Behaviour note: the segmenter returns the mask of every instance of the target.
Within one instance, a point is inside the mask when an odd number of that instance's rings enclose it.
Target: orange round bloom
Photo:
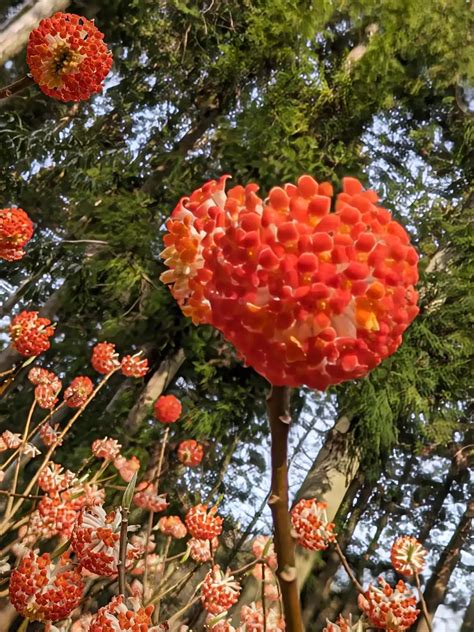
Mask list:
[[[291,520],[296,539],[299,545],[307,549],[316,551],[325,549],[335,540],[335,536],[333,532],[334,524],[328,521],[326,513],[326,503],[319,502],[315,499],[301,499],[294,507],[291,512]]]
[[[202,445],[196,441],[191,439],[192,440],[186,440],[181,442],[178,447],[178,452],[177,452],[179,461],[183,464],[190,467],[195,467],[199,465],[202,461],[204,454],[204,449]]]
[[[163,516],[158,522],[158,528],[164,535],[173,537],[177,539],[181,539],[187,535],[187,529],[185,525],[182,521],[179,516]]]
[[[101,608],[93,617],[90,623],[89,632],[115,632],[118,630],[124,630],[145,632],[151,628],[152,624],[151,615],[154,609],[154,605],[150,605],[145,608],[137,605],[134,609],[129,609],[125,603],[123,595],[119,595],[112,598],[109,604]]]
[[[358,598],[358,603],[359,607],[366,615],[373,626],[385,630],[400,632],[407,630],[414,624],[418,617],[419,611],[416,607],[417,601],[411,590],[403,581],[399,581],[394,589],[382,578],[378,579],[381,588],[377,588],[370,584],[368,589],[364,594],[360,594]]]
[[[112,56],[103,40],[103,35],[91,21],[78,15],[58,12],[51,17],[41,20],[38,27],[30,33],[27,49],[27,62],[34,80],[45,94],[61,101],[75,101],[86,100],[93,94],[102,91],[102,83],[112,67]]]
[[[211,540],[221,534],[223,520],[220,516],[216,515],[217,511],[217,507],[212,507],[209,509],[205,504],[198,504],[188,510],[185,519],[186,526],[192,537],[202,540]]]
[[[180,401],[173,395],[166,396],[160,396],[154,405],[154,416],[159,422],[167,424],[176,422],[179,418],[182,411],[182,407]]]
[[[23,311],[13,318],[10,327],[10,334],[13,346],[17,352],[24,356],[29,357],[38,355],[46,351],[50,348],[50,342],[49,338],[54,335],[54,326],[51,326],[51,320],[39,316],[37,311]]]
[[[86,376],[79,376],[74,378],[64,393],[64,399],[67,406],[71,408],[78,408],[84,405],[94,389],[92,381]]]
[[[91,361],[92,367],[100,374],[106,375],[117,369],[120,365],[120,362],[118,354],[115,350],[115,346],[113,343],[105,342],[100,342],[93,347]]]
[[[25,211],[20,208],[4,208],[0,210],[0,258],[9,261],[13,261],[21,259],[25,253],[22,249],[29,241],[33,234],[33,224]]]
[[[123,375],[127,377],[140,378],[145,376],[149,370],[148,361],[146,358],[141,358],[141,352],[132,356],[131,355],[127,355],[122,358],[121,365],[121,371]]]
[[[63,555],[55,564],[48,553],[39,556],[35,552],[31,551],[24,556],[19,565],[12,573],[10,583],[9,591],[11,603],[22,616],[30,620],[43,621],[56,621],[66,618],[79,604],[83,595],[84,585],[81,578],[80,569],[72,565],[67,555]]]
[[[394,541],[391,550],[391,562],[394,569],[399,573],[405,576],[410,577],[423,571],[426,562],[425,559],[427,551],[416,538],[408,536],[401,536]]]
[[[297,183],[273,188],[265,201],[257,197],[257,185],[237,186],[225,192],[225,177],[208,183],[180,202],[168,220],[162,256],[169,269],[160,278],[168,285],[183,311],[198,323],[212,323],[235,346],[246,362],[275,385],[299,386],[303,384],[322,390],[333,384],[364,376],[399,347],[403,333],[418,313],[416,290],[418,257],[404,228],[393,220],[389,212],[376,204],[378,196],[353,178],[343,178],[343,192],[337,196],[334,212],[330,212],[333,192],[329,183],[318,184],[311,176],[303,175]]]
[[[228,611],[230,607],[236,603],[239,597],[241,588],[238,582],[234,580],[234,578],[227,570],[224,574],[218,565],[215,565],[208,573],[203,582],[201,592],[201,598],[204,609],[208,612],[215,615]]]

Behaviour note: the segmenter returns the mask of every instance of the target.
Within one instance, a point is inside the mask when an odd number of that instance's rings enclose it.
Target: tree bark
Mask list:
[[[474,595],[473,595],[467,608],[464,616],[462,626],[460,632],[472,632],[474,629]]]
[[[50,16],[58,11],[63,11],[69,4],[71,0],[38,0],[31,8],[23,13],[11,23],[8,26],[0,35],[0,65],[2,65],[7,61],[22,51],[28,41],[29,33],[37,26],[41,19]]]
[[[443,551],[427,583],[424,591],[424,595],[430,620],[432,621],[438,607],[443,601],[447,592],[450,577],[460,558],[463,546],[470,533],[472,526],[472,521],[474,514],[474,499],[470,499],[462,516],[449,542]],[[424,618],[420,616],[414,632],[428,632],[428,626]]]

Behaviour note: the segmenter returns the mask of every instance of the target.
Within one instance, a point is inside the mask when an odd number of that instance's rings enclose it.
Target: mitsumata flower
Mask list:
[[[47,493],[53,495],[65,490],[67,488],[71,487],[76,481],[76,475],[69,470],[64,471],[64,468],[60,465],[52,462],[40,470],[38,481],[38,484],[41,489]]]
[[[397,584],[393,589],[383,578],[379,578],[380,589],[370,585],[368,589],[363,595],[359,595],[358,602],[359,607],[367,616],[371,624],[375,627],[394,632],[402,632],[409,629],[413,625],[417,619],[419,611],[416,607],[417,601],[409,587],[401,580]]]
[[[266,614],[266,623],[261,602],[253,602],[249,605],[243,605],[241,610],[240,619],[242,625],[241,629],[247,632],[261,632],[264,628],[264,621],[266,624],[266,630],[269,632],[277,632],[285,629],[285,624],[283,618],[274,609],[267,609]]]
[[[140,378],[145,376],[149,370],[148,361],[146,358],[141,358],[141,352],[132,356],[131,355],[127,355],[122,358],[121,365],[121,371],[124,376],[129,377],[136,378]]]
[[[217,511],[217,507],[212,507],[208,509],[207,505],[199,504],[188,510],[185,519],[185,524],[192,537],[203,540],[211,540],[221,534],[223,520],[220,516],[216,515]]]
[[[210,561],[218,547],[219,543],[218,538],[215,537],[211,540],[207,539],[203,540],[195,538],[191,538],[187,543],[190,556],[195,562],[202,563]]]
[[[403,536],[396,539],[392,546],[391,553],[391,562],[394,569],[399,573],[405,576],[410,577],[423,571],[425,564],[425,558],[427,554],[427,550],[413,537],[407,536]]]
[[[273,543],[270,536],[260,535],[253,540],[252,546],[252,552],[256,558],[263,558],[272,569],[277,569],[277,561],[276,554]]]
[[[24,255],[23,247],[28,243],[33,234],[33,224],[25,211],[19,208],[4,208],[0,210],[0,258],[9,261],[13,261],[21,259]]]
[[[17,433],[12,433],[11,431],[5,430],[0,436],[0,452],[9,449],[17,449],[21,444],[21,435]]]
[[[226,177],[208,183],[180,201],[168,221],[162,256],[169,269],[161,276],[184,312],[196,323],[208,323],[219,329],[241,354],[246,362],[275,385],[298,386],[302,384],[322,390],[333,384],[364,376],[399,347],[403,333],[418,313],[416,285],[418,256],[404,229],[387,210],[377,205],[378,197],[374,191],[365,190],[355,178],[343,178],[343,192],[337,196],[334,212],[330,212],[333,194],[332,185],[318,182],[304,174],[297,183],[273,188],[264,202],[257,194],[257,185],[237,186],[225,192]]]
[[[111,438],[105,437],[103,439],[99,439],[95,440],[92,444],[92,452],[95,457],[103,459],[107,461],[114,461],[118,457],[120,453],[121,445],[117,440]]]
[[[199,465],[202,461],[204,454],[204,449],[202,445],[196,441],[191,439],[192,440],[186,440],[181,442],[178,447],[178,458],[181,463],[189,467],[195,467]]]
[[[62,440],[58,443],[59,434],[49,423],[45,423],[41,425],[39,432],[40,437],[45,446],[51,446],[55,444],[62,445]]]
[[[103,35],[91,21],[78,15],[58,12],[51,17],[41,20],[38,27],[30,33],[27,49],[27,62],[34,80],[46,95],[62,101],[73,101],[86,100],[93,94],[102,91],[102,83],[112,67],[112,56],[103,40]]]
[[[180,401],[173,395],[166,396],[160,396],[154,405],[154,409],[153,413],[155,418],[162,423],[168,424],[176,422],[179,418],[182,411],[182,407]]]
[[[49,338],[54,335],[54,327],[49,319],[40,317],[36,311],[23,311],[13,318],[10,327],[10,336],[12,340],[12,344],[16,351],[22,355],[28,357],[38,355],[46,351],[50,348],[50,342]]]
[[[158,522],[157,528],[165,535],[172,537],[176,539],[181,539],[187,535],[187,529],[185,525],[178,516],[163,516]]]
[[[62,386],[62,382],[54,373],[40,367],[33,367],[28,374],[28,378],[31,383],[35,385],[35,399],[40,408],[52,410],[58,401],[58,394],[60,393]]]
[[[83,406],[87,401],[94,389],[92,381],[87,376],[79,376],[74,378],[64,393],[64,400],[69,408],[78,408]]]
[[[158,494],[156,484],[148,481],[142,481],[137,487],[133,499],[136,506],[149,511],[158,512],[166,510],[169,505],[166,499],[166,494]]]
[[[120,476],[126,482],[130,482],[136,472],[138,472],[140,468],[140,462],[137,457],[133,455],[130,459],[120,456],[116,457],[114,461],[114,465],[117,469]]]
[[[323,550],[327,548],[331,542],[335,542],[334,524],[329,522],[326,513],[326,503],[319,502],[315,499],[303,499],[296,504],[291,512],[291,520],[296,539],[299,545],[310,550]]]
[[[333,623],[327,620],[327,624],[323,631],[324,632],[352,632],[352,620],[350,616],[349,620],[340,615],[336,623]]]
[[[71,545],[82,566],[90,572],[103,576],[109,576],[117,573],[117,563],[119,558],[120,538],[120,529],[122,518],[120,509],[107,514],[101,506],[94,506],[86,509],[81,512],[74,527],[71,539]],[[138,557],[139,551],[129,543],[127,547],[127,560],[130,564]]]
[[[48,552],[40,556],[31,550],[24,556],[19,565],[12,573],[10,581],[9,593],[11,602],[18,612],[27,619],[41,621],[56,621],[66,618],[79,604],[83,595],[84,586],[79,568],[72,565],[67,555],[63,555],[57,562],[53,562]]]
[[[100,609],[92,618],[88,632],[118,632],[122,630],[126,630],[130,632],[146,632],[151,629],[152,622],[151,617],[154,607],[151,605],[145,608],[137,606],[135,609],[130,609],[126,606],[124,596],[120,595],[114,597],[107,605]]]
[[[236,603],[239,597],[241,588],[239,584],[229,572],[223,573],[219,566],[215,565],[208,573],[203,582],[201,590],[201,599],[204,609],[211,614],[217,615],[227,611]]]
[[[107,342],[100,342],[93,347],[91,361],[92,367],[100,374],[106,375],[120,367],[120,362],[118,353],[115,350],[115,345]]]

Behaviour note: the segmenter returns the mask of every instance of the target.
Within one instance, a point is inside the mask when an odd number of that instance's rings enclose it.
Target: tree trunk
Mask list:
[[[466,509],[449,542],[443,551],[427,583],[424,591],[424,595],[430,620],[432,621],[438,607],[444,600],[448,587],[450,577],[459,560],[462,548],[471,531],[472,521],[474,514],[474,499],[470,499],[467,505]],[[420,615],[415,632],[428,632],[428,626],[424,618]]]
[[[58,11],[63,11],[69,4],[71,0],[38,0],[31,8],[23,13],[12,22],[7,27],[0,35],[0,65],[2,65],[7,61],[19,53],[25,46],[28,40],[29,33],[37,26],[40,20],[53,14]]]
[[[360,463],[358,456],[351,449],[353,441],[351,422],[348,417],[344,416],[338,420],[333,428],[329,431],[324,444],[317,456],[300,489],[296,499],[315,497],[320,501],[326,502],[328,519],[333,520],[340,506],[351,483],[357,474]],[[296,563],[299,585],[303,586],[309,575],[317,557],[315,553],[299,548],[296,557]]]
[[[474,595],[473,595],[467,608],[464,616],[462,626],[460,632],[472,632],[474,629]]]

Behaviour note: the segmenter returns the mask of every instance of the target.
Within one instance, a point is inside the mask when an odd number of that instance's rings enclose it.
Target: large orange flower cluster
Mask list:
[[[162,255],[168,268],[161,276],[186,315],[196,323],[210,323],[222,331],[248,363],[275,385],[297,386],[303,384],[322,390],[332,384],[363,376],[398,349],[404,332],[418,312],[416,290],[418,257],[405,230],[386,209],[377,205],[378,195],[353,178],[343,178],[343,192],[338,195],[331,213],[333,190],[329,183],[319,183],[305,174],[294,184],[273,188],[265,201],[257,195],[258,185],[237,186],[225,192],[226,175],[218,181],[211,181],[181,200],[168,220]]]
[[[93,94],[101,91],[103,81],[110,71],[112,64],[112,56],[103,40],[104,35],[97,28],[92,21],[77,15],[58,12],[51,17],[41,20],[39,26],[30,33],[27,49],[27,61],[33,78],[43,92],[49,96],[62,101],[77,101],[87,99]]]
[[[28,215],[23,209],[17,208],[4,208],[0,210],[0,258],[9,261],[13,261],[21,259],[24,255],[23,247],[26,245],[33,235],[33,225]]]
[[[54,327],[49,319],[40,317],[37,311],[23,311],[12,319],[10,327],[10,336],[12,341],[12,345],[18,353],[24,356],[29,357],[38,355],[46,351],[50,348],[50,342],[49,338],[54,335]]]

